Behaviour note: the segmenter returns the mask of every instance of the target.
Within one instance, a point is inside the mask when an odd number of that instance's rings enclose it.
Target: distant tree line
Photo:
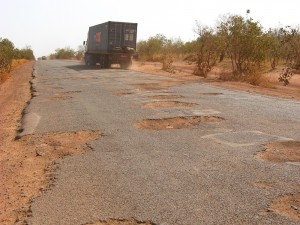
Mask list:
[[[9,40],[5,38],[4,39],[0,38],[0,74],[7,73],[11,72],[12,64],[13,59],[21,59],[34,60],[35,58],[33,52],[28,45],[27,47],[26,47],[22,49],[15,48],[13,43]]]
[[[194,74],[201,76],[206,77],[213,67],[225,59],[229,60],[231,65],[232,73],[231,79],[241,80],[253,76],[253,74],[258,74],[263,65],[268,63],[271,69],[275,69],[279,62],[283,62],[287,68],[282,74],[281,81],[286,85],[292,74],[292,70],[300,70],[300,31],[299,27],[285,27],[266,30],[257,22],[251,18],[247,18],[237,15],[224,16],[220,21],[215,28],[196,23],[195,31],[198,35],[197,39],[193,41],[184,43],[179,39],[174,40],[168,39],[164,36],[159,34],[144,41],[139,41],[137,45],[140,60],[149,61],[160,61],[164,63],[164,59],[183,57],[188,61],[192,61],[196,64]]]
[[[77,51],[69,47],[55,49],[55,53],[50,54],[49,58],[52,59],[76,59],[81,60],[83,58],[84,54],[84,47],[82,46],[78,46]]]

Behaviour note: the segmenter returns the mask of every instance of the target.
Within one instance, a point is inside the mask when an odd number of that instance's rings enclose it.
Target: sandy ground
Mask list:
[[[203,82],[208,83],[211,85],[217,86],[230,89],[234,89],[249,92],[257,93],[270,96],[282,97],[284,98],[300,100],[300,74],[296,74],[292,77],[288,86],[283,86],[283,84],[278,81],[278,77],[280,73],[281,69],[280,68],[263,74],[264,82],[262,82],[262,86],[255,86],[247,83],[241,82],[227,81],[225,82],[218,79],[224,71],[219,68],[215,68],[211,71],[206,79],[198,76],[193,75],[193,72],[195,65],[190,65],[185,62],[180,61],[178,62],[174,62],[173,65],[175,69],[175,74],[169,73],[162,70],[162,64],[158,62],[144,62],[144,63],[135,61],[132,66],[132,70],[143,72],[145,73],[156,74],[169,77],[177,78],[182,81],[189,82]]]
[[[53,172],[58,168],[57,159],[74,154],[80,154],[92,150],[87,143],[100,137],[100,131],[80,131],[64,133],[48,133],[41,135],[29,135],[16,139],[23,111],[31,97],[29,80],[31,79],[33,62],[29,62],[11,72],[10,78],[4,83],[0,85],[0,162],[0,224],[26,224],[26,217],[31,216],[30,207],[31,199],[41,194],[50,187],[55,179]],[[175,74],[171,74],[161,70],[161,65],[157,63],[147,63],[143,65],[134,61],[133,70],[177,78],[176,82],[162,82],[159,87],[155,84],[136,84],[138,89],[153,90],[174,85],[180,82],[208,82],[213,85],[270,95],[300,100],[300,75],[295,75],[291,81],[291,85],[285,87],[274,79],[275,74],[271,75],[274,88],[265,88],[253,86],[245,83],[233,82],[221,82],[216,79],[217,74],[211,73],[209,79],[205,79],[192,75],[192,66],[182,63],[178,63]],[[221,122],[221,118],[173,118],[168,121],[140,121],[136,126],[142,129],[177,129],[196,125],[203,122]],[[266,150],[259,155],[262,159],[271,161],[280,162],[285,160],[299,162],[299,142],[290,144],[286,143],[266,146]],[[280,214],[299,220],[300,194],[281,196],[270,205],[270,209]],[[133,219],[124,220],[95,221],[87,224],[130,225],[138,224],[151,225],[151,222],[141,222]],[[167,102],[160,105],[149,105],[144,107],[169,107],[180,103],[176,102]],[[61,101],[69,97],[69,93],[59,93],[61,94],[50,101]],[[269,183],[262,182],[255,184],[269,189],[273,185]],[[160,96],[159,99],[173,99],[181,96]],[[292,152],[285,151],[287,144],[291,146]],[[117,94],[131,94],[125,91]],[[278,157],[278,152],[282,152],[283,156]],[[288,157],[292,156],[292,160]]]

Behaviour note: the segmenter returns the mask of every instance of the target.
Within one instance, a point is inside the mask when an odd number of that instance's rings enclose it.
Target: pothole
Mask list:
[[[176,101],[158,101],[156,102],[152,102],[146,103],[141,107],[144,108],[155,108],[178,107],[191,107],[198,104],[193,103],[189,103]]]
[[[266,150],[262,151],[257,154],[261,159],[269,161],[278,163],[291,162],[300,162],[300,142],[298,141],[286,141],[282,142],[278,142],[269,144],[266,145]]]
[[[87,143],[98,138],[102,134],[98,131],[79,131],[77,132],[48,133],[41,135],[26,135],[15,141],[10,146],[12,153],[9,158],[3,159],[2,163],[1,177],[4,181],[0,183],[0,203],[1,201],[0,223],[5,221],[9,224],[15,224],[14,222],[19,221],[20,224],[28,216],[31,198],[39,195],[53,185],[55,178],[53,173],[59,166],[57,159],[72,155],[79,154],[93,150]]]
[[[213,95],[211,96],[219,95],[223,95],[223,93],[215,92],[211,93],[200,93],[200,95]]]
[[[66,91],[62,92],[59,92],[55,94],[58,95],[63,95],[61,96],[67,95],[79,93],[81,93],[81,91]]]
[[[275,212],[283,216],[288,217],[294,220],[300,221],[300,193],[296,193],[298,194],[290,194],[278,197],[271,205],[271,209]]]
[[[256,184],[255,185],[259,187],[266,188],[272,188],[273,187],[273,183],[264,181],[258,181],[254,183]]]
[[[211,122],[220,122],[224,120],[223,118],[214,116],[197,116],[195,117],[176,117],[172,118],[156,119],[148,119],[136,122],[134,125],[138,128],[142,129],[153,130],[163,130],[174,129],[191,128],[195,127],[200,124],[202,123]]]
[[[58,102],[65,101],[72,98],[71,96],[62,96],[60,97],[56,97],[48,98],[47,100],[51,102]]]
[[[96,77],[72,77],[68,78],[64,78],[67,80],[69,79],[70,80],[95,80],[99,78]]]
[[[134,90],[128,89],[130,90],[121,90],[115,94],[113,95],[118,96],[124,96],[134,94],[141,92],[140,89],[132,89]]]
[[[158,83],[140,83],[132,84],[130,85],[137,86],[142,89],[147,90],[159,90],[172,87],[178,86],[186,83],[182,81],[162,81]]]
[[[162,99],[175,99],[182,98],[185,96],[179,95],[157,95],[153,96],[148,96],[148,98],[153,99],[161,100]]]
[[[84,224],[85,225],[157,225],[149,221],[144,222],[135,220],[136,219],[122,220],[108,219],[110,220],[102,221],[100,220],[95,222]]]

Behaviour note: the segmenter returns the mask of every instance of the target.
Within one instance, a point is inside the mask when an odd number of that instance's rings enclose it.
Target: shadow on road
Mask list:
[[[99,65],[92,66],[80,65],[71,65],[67,66],[64,67],[71,69],[72,69],[76,71],[91,70],[100,70],[101,68],[101,66]]]
[[[101,66],[99,65],[91,66],[87,66],[83,64],[79,64],[81,65],[74,65],[64,66],[67,68],[77,71],[95,70],[105,70],[114,69],[119,70],[120,68],[113,67],[111,68],[101,68]]]

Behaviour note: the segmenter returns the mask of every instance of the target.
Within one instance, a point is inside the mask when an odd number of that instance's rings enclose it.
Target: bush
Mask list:
[[[17,48],[14,50],[14,59],[20,59],[35,60],[35,58],[33,52],[29,46],[28,46],[26,47],[25,48],[20,50]]]
[[[156,34],[158,35],[151,37],[146,41],[139,41],[137,44],[137,49],[139,56],[139,58],[143,61],[156,61],[163,62],[163,60],[167,57],[176,57],[182,54],[182,50],[183,42],[179,39],[167,39],[164,35],[160,34]]]
[[[218,60],[219,60],[223,50],[222,47],[222,43],[220,39],[216,34],[213,29],[205,26],[203,26],[198,23],[197,24],[197,32],[199,36],[198,40],[197,65],[194,71],[194,74],[200,76],[207,77],[207,75],[212,69],[216,64]]]
[[[173,65],[173,58],[170,56],[167,55],[163,57],[162,60],[162,70],[166,71],[167,72],[175,74],[175,69]]]
[[[14,55],[14,46],[12,42],[7,39],[1,39],[0,37],[0,73],[9,73],[11,69],[11,65]]]
[[[286,66],[288,67],[283,68],[281,73],[278,79],[280,81],[278,82],[283,82],[284,86],[287,86],[289,83],[289,81],[293,75],[292,69],[291,66]]]

